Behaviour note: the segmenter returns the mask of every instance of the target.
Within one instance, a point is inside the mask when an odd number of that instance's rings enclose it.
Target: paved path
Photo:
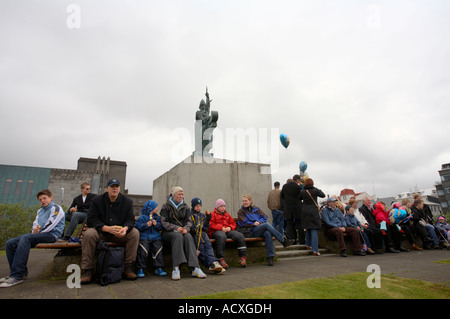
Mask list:
[[[450,250],[438,250],[392,254],[386,254],[362,257],[358,256],[350,256],[345,258],[332,254],[327,254],[317,257],[311,256],[277,261],[272,268],[264,264],[251,265],[246,268],[231,267],[222,275],[211,274],[205,279],[192,278],[188,272],[182,272],[182,279],[178,281],[172,281],[170,275],[166,277],[149,276],[135,281],[124,281],[120,283],[103,287],[96,284],[87,285],[77,289],[68,289],[65,280],[41,280],[42,273],[48,268],[55,254],[55,250],[40,250],[36,249],[31,251],[28,268],[30,273],[28,277],[22,284],[9,288],[0,288],[0,299],[22,299],[26,298],[41,299],[121,299],[129,298],[136,299],[172,299],[261,286],[308,279],[324,277],[356,272],[366,272],[368,264],[379,264],[382,274],[390,274],[401,277],[412,278],[450,285],[450,264],[434,263],[437,261],[450,259]],[[6,256],[0,256],[0,277],[8,275],[9,269]]]

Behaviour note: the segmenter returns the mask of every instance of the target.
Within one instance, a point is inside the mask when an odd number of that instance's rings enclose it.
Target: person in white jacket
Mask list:
[[[27,267],[27,263],[30,250],[40,243],[54,243],[63,233],[65,224],[64,211],[59,205],[53,203],[53,197],[50,190],[42,190],[36,195],[42,207],[38,211],[30,233],[19,236],[8,240],[5,245],[7,257],[10,269],[10,275],[0,279],[0,288],[6,288],[22,283],[28,272]]]

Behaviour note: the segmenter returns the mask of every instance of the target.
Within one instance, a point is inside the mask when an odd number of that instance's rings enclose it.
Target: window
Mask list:
[[[27,196],[31,195],[34,182],[34,180],[28,180],[28,182],[26,190],[26,196]]]
[[[20,195],[23,183],[23,181],[24,180],[21,179],[17,180],[15,191],[15,195]]]
[[[440,204],[442,208],[447,208],[448,207],[448,203],[446,202],[441,202]]]
[[[441,181],[443,182],[450,181],[450,174],[445,174],[447,175],[442,175],[441,177]]]
[[[438,189],[437,192],[438,196],[445,196],[445,193],[443,189]]]
[[[4,189],[3,194],[9,194],[10,189],[12,181],[12,179],[6,179],[6,181]]]
[[[450,194],[450,187],[446,187],[448,188],[444,188],[444,190],[446,194]]]

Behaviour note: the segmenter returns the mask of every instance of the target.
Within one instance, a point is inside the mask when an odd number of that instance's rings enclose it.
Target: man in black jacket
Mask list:
[[[302,203],[300,199],[300,194],[301,188],[299,184],[300,182],[300,175],[293,175],[293,181],[290,182],[283,185],[280,195],[281,200],[284,205],[284,216],[286,219],[286,231],[288,239],[293,239],[297,242],[297,230],[298,232],[298,241],[301,245],[305,243],[305,235],[304,230],[301,226],[301,217]]]
[[[65,231],[64,236],[61,241],[68,241],[73,233],[78,224],[85,222],[90,205],[92,200],[96,195],[91,193],[91,187],[89,183],[85,182],[81,184],[81,194],[73,199],[73,201],[66,214],[65,215],[66,221],[69,221],[69,225],[67,227]]]
[[[103,240],[113,242],[125,245],[125,261],[124,278],[130,280],[135,280],[137,277],[132,268],[132,264],[136,261],[137,250],[139,242],[139,231],[134,227],[135,223],[135,217],[133,212],[132,201],[120,193],[120,182],[116,179],[110,179],[107,184],[107,189],[105,193],[94,198],[91,205],[88,213],[87,222],[88,229],[85,231],[82,244],[82,263],[81,268],[85,271],[81,279],[81,284],[87,284],[91,282],[93,273],[94,263],[93,259],[98,241]]]

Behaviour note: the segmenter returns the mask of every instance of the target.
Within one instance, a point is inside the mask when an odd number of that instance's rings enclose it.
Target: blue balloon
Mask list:
[[[285,134],[281,134],[280,137],[281,144],[286,148],[288,148],[288,147],[290,143],[290,138]]]
[[[301,172],[305,172],[307,168],[307,163],[303,161],[299,164],[299,168]]]

